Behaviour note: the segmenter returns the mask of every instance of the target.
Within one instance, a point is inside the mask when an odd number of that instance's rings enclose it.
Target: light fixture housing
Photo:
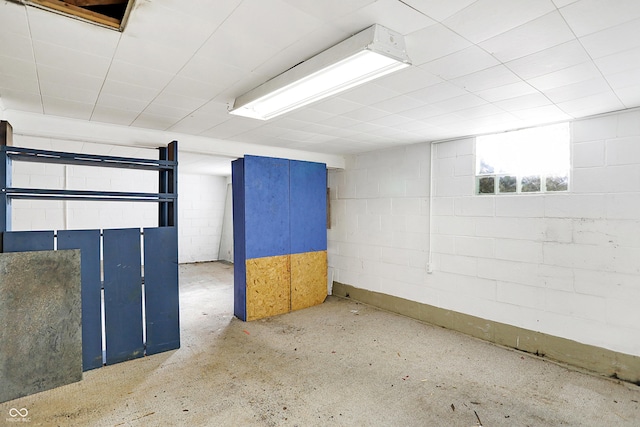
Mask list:
[[[403,36],[378,24],[374,24],[349,38],[290,69],[235,99],[233,107],[228,111],[232,114],[256,119],[267,120],[361,84],[411,65],[410,61],[406,53]]]

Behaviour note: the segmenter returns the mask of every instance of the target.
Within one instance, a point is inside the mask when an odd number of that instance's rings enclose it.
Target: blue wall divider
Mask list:
[[[142,315],[142,289],[141,266],[140,229],[107,229],[103,233],[104,269],[104,289],[106,344],[106,364],[113,364],[144,356],[143,328]]]
[[[57,248],[61,250],[68,249],[81,249],[81,280],[82,302],[82,336],[83,358],[83,371],[98,368],[103,365],[102,346],[101,292],[101,279],[100,242],[100,230],[67,230],[58,232],[57,241]]]
[[[144,265],[150,268],[145,268],[144,279],[145,296],[146,346],[147,355],[155,354],[180,347],[179,299],[178,274],[177,227],[172,227],[144,228]]]
[[[16,231],[14,232],[7,232],[3,233],[3,252],[16,252],[39,251],[54,250],[54,231]]]

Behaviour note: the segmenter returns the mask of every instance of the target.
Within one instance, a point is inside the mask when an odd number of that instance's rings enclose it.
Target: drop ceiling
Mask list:
[[[636,0],[271,0],[135,0],[124,31],[119,32],[21,4],[0,0],[0,105],[6,118],[18,113],[74,119],[123,127],[167,132],[179,139],[181,135],[198,136],[201,144],[240,144],[244,147],[280,148],[335,155],[344,155],[395,146],[508,130],[567,120],[640,106],[640,1]],[[234,98],[375,22],[404,35],[412,67],[266,122],[227,114]]]

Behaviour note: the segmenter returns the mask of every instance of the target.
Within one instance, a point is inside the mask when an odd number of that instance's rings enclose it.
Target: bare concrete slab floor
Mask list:
[[[182,349],[87,372],[81,382],[0,404],[0,423],[13,424],[10,409],[27,409],[30,426],[465,426],[566,426],[640,426],[640,387],[577,372],[535,357],[508,350],[446,330],[350,301],[331,297],[321,306],[246,324],[232,317],[232,267],[221,262],[181,266]]]

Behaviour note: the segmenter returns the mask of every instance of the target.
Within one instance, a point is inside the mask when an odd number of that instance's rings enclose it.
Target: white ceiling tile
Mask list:
[[[581,0],[552,0],[556,6],[556,7],[560,8],[572,3],[579,1]]]
[[[36,63],[39,65],[43,65],[56,68],[71,69],[78,73],[99,76],[105,76],[112,60],[108,57],[98,56],[76,50],[58,45],[49,44],[48,42],[33,40]]]
[[[631,108],[640,106],[640,83],[635,85],[629,86],[616,90],[619,99],[622,101],[626,108]]]
[[[424,103],[433,103],[467,94],[467,91],[449,82],[444,82],[416,91],[407,93],[406,95],[419,100]]]
[[[449,111],[454,112],[482,105],[486,105],[487,102],[473,94],[466,94],[461,96],[449,99],[434,103],[433,104],[434,107],[443,109],[445,111]]]
[[[573,40],[537,53],[532,54],[506,63],[506,66],[523,79],[528,79],[551,73],[572,66],[591,60],[589,56],[582,46],[577,40]]]
[[[301,10],[311,15],[319,17],[324,20],[329,21],[337,17],[342,16],[363,8],[368,5],[375,2],[377,0],[351,0],[346,2],[343,0],[323,0],[321,3],[316,0],[285,0],[290,6]]]
[[[251,71],[266,61],[272,56],[278,53],[281,49],[267,42],[263,37],[257,38],[243,32],[242,27],[233,29],[225,26],[217,30],[205,43],[198,52],[198,55],[220,64],[224,64],[227,66],[241,69]],[[296,64],[288,64],[288,68]]]
[[[398,96],[399,93],[386,87],[377,85],[375,82],[371,82],[361,85],[342,93],[340,96],[341,98],[365,105],[369,105]]]
[[[551,105],[551,101],[546,96],[539,92],[518,96],[494,102],[495,105],[506,111],[515,111],[536,108]]]
[[[610,86],[614,89],[619,89],[630,86],[636,85],[639,81],[638,76],[640,76],[640,68],[636,68],[634,69],[626,70],[618,73],[608,74],[606,75],[606,79]]]
[[[576,65],[538,77],[527,80],[531,85],[540,90],[547,90],[600,77],[601,77],[601,74],[597,67],[591,62],[584,62],[584,63]]]
[[[574,117],[581,117],[619,110],[625,108],[624,104],[623,104],[613,91],[607,91],[562,102],[557,104],[559,108]]]
[[[169,97],[174,96],[183,98],[184,97],[208,101],[220,94],[220,92],[224,89],[221,85],[215,84],[213,81],[209,83],[197,81],[179,76],[176,76],[162,91],[161,96],[168,98]],[[204,103],[201,101],[197,108]]]
[[[135,7],[130,15],[124,37],[150,41],[174,49],[181,49],[193,53],[203,44],[216,29],[218,20],[227,17],[223,7],[220,15],[209,22],[178,10],[164,7],[163,1],[153,7]]]
[[[287,3],[281,0],[263,0],[256,2],[242,2],[234,12],[220,27],[227,29],[240,29],[244,38],[253,41],[264,40],[268,45],[276,46],[279,50],[294,43],[300,38],[323,25],[322,21],[299,9],[290,7]]]
[[[376,80],[376,84],[392,90],[398,93],[402,93],[411,92],[423,88],[429,87],[442,82],[441,78],[437,77],[425,70],[419,67],[408,67],[397,72],[387,75]]]
[[[421,106],[425,104],[418,99],[403,95],[402,95],[372,104],[373,107],[390,113],[396,113]]]
[[[37,8],[28,7],[29,26],[33,40],[44,42],[48,44],[60,46],[95,56],[111,58],[123,33],[75,19],[69,19],[68,17]]]
[[[445,1],[437,0],[405,0],[406,3],[416,9],[428,16],[437,21],[441,21],[462,10],[473,3],[478,0],[449,0]]]
[[[26,61],[18,59],[14,59],[10,57],[0,56],[0,74],[12,76],[21,77],[32,82],[37,82],[37,76],[36,67],[34,63],[30,61]]]
[[[147,115],[160,116],[172,119],[176,122],[187,116],[190,112],[190,110],[174,107],[176,106],[164,105],[157,102],[153,102],[147,106],[141,114],[142,115]]]
[[[29,37],[4,31],[4,29],[0,27],[0,57],[8,57],[4,60],[10,60],[9,58],[22,60],[29,62],[35,62],[31,41]]]
[[[583,37],[579,40],[593,59],[598,58],[627,50],[640,46],[640,19],[636,19]]]
[[[99,88],[92,88],[88,89],[78,85],[64,85],[57,83],[49,82],[45,80],[41,79],[40,84],[41,94],[45,97],[59,98],[80,103],[94,105],[97,99],[99,92]]]
[[[114,108],[101,105],[96,105],[90,120],[99,122],[110,123],[125,126],[129,126],[137,117],[139,113],[121,108]]]
[[[478,0],[464,9],[443,21],[445,25],[472,42],[478,43],[507,31],[555,10],[555,5],[549,0]]]
[[[344,116],[358,120],[363,121],[370,121],[388,115],[388,112],[375,108],[366,106],[366,107],[359,108],[348,112],[344,113]]]
[[[131,36],[123,36],[114,57],[114,61],[120,61],[173,74],[177,73],[187,62],[193,56],[193,50],[177,48],[157,43],[153,40],[136,38]]]
[[[325,111],[333,114],[340,115],[356,109],[362,107],[362,104],[347,100],[338,96],[332,97],[322,101],[312,104],[313,108],[321,111]]]
[[[177,77],[193,80],[223,87],[228,87],[250,74],[242,69],[210,59],[207,55],[198,55],[191,58],[178,73]]]
[[[152,102],[152,104],[158,104],[188,112],[196,110],[204,105],[209,100],[202,98],[198,98],[166,93],[168,92],[161,92]]]
[[[574,36],[564,20],[556,10],[541,17],[528,22],[520,26],[480,43],[481,47],[503,62],[509,61],[529,55],[569,41],[574,39]]]
[[[420,107],[410,109],[396,113],[402,116],[410,118],[414,120],[421,120],[425,121],[432,117],[438,116],[443,114],[446,112],[441,108],[439,108],[431,104],[427,104]]]
[[[636,0],[582,0],[561,8],[560,11],[571,28],[578,37],[581,37],[640,17],[640,2]]]
[[[640,47],[633,49],[596,59],[595,63],[600,70],[606,77],[607,75],[621,72],[633,69],[640,68]]]
[[[416,13],[414,9],[399,1],[395,0],[378,0],[358,10],[357,13],[346,15],[344,17],[332,20],[332,23],[342,29],[355,32],[376,23],[402,34],[408,34],[432,25],[436,22],[424,14]]]
[[[147,87],[134,85],[109,79],[105,81],[102,87],[100,102],[103,96],[114,96],[118,98],[124,98],[134,100],[138,103],[140,103],[145,106],[158,95],[159,90]]]
[[[30,35],[27,16],[27,6],[5,1],[0,3],[0,27],[1,31],[21,36],[29,37]]]
[[[41,82],[47,85],[65,85],[69,86],[71,81],[74,87],[82,88],[88,90],[99,91],[103,84],[103,78],[98,76],[78,73],[72,70],[61,68],[56,68],[42,65],[38,65],[38,76]]]
[[[500,64],[497,60],[485,51],[476,46],[472,46],[434,61],[421,65],[421,67],[433,74],[446,80],[452,79],[476,72]]]
[[[27,92],[18,90],[11,88],[1,88],[0,92],[5,108],[10,109],[14,109],[20,111],[43,113],[42,100],[39,93]]]
[[[543,94],[556,104],[575,99],[579,99],[588,96],[605,92],[611,92],[611,88],[604,78],[600,77],[596,77],[596,78],[558,87],[543,91]]]
[[[178,121],[174,118],[168,117],[146,113],[141,113],[131,124],[131,126],[144,128],[166,130],[172,126]]]
[[[505,85],[475,92],[474,93],[481,98],[489,102],[494,102],[536,93],[538,93],[538,91],[526,82],[522,81],[518,81],[518,82]]]
[[[407,53],[413,65],[420,65],[470,47],[472,43],[468,41],[448,28],[441,24],[435,24],[421,30],[408,34],[405,38]]]
[[[534,123],[543,124],[566,120],[572,120],[572,116],[564,112],[554,105],[548,105],[550,106],[545,106],[513,111],[513,115],[530,123]]]
[[[66,117],[85,120],[89,120],[91,116],[91,112],[94,104],[76,102],[68,99],[42,96],[44,111],[44,113],[56,116]]]
[[[169,130],[177,132],[181,132],[189,134],[193,134],[197,135],[227,120],[227,117],[217,117],[210,113],[196,111],[191,113],[172,126]]]
[[[165,87],[170,82],[174,75],[163,71],[137,65],[116,60],[115,59],[109,70],[107,81],[113,80],[135,86],[140,86],[158,90],[158,91]]]
[[[522,82],[522,80],[504,65],[498,65],[493,67],[451,80],[452,83],[470,92],[477,92],[492,88],[514,83]]]
[[[183,0],[162,0],[162,6],[173,11],[193,17],[208,22],[210,28],[217,28],[238,6],[243,0],[226,0],[222,2],[217,2],[209,0],[191,0],[187,2]]]
[[[27,79],[22,76],[14,74],[11,75],[9,74],[0,73],[0,95],[3,90],[13,90],[23,92],[28,92],[36,94],[40,94],[40,86],[37,79],[35,77],[31,79]]]

